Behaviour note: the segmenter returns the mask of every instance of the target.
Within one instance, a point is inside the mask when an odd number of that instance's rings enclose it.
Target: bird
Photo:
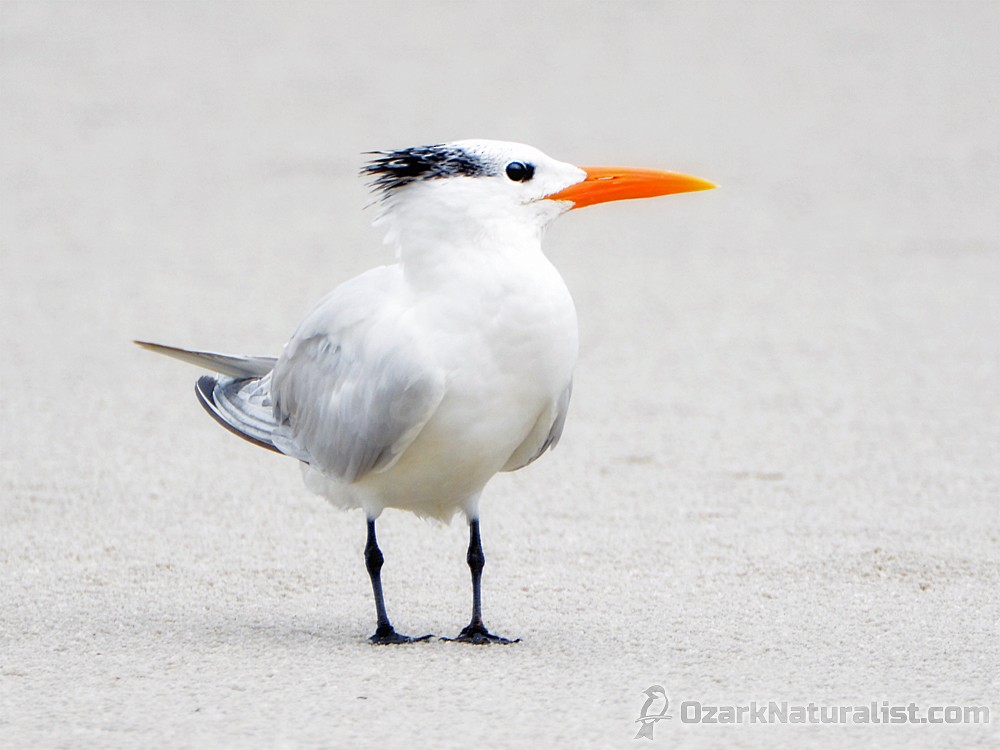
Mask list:
[[[669,699],[664,688],[660,685],[652,685],[643,692],[647,699],[641,709],[639,718],[635,721],[641,725],[634,739],[645,738],[652,740],[655,723],[660,720],[673,718],[667,712],[669,705]],[[662,706],[658,706],[659,710],[656,714],[652,709],[653,703],[661,699],[663,701]]]
[[[453,640],[476,644],[517,642],[489,632],[482,617],[481,579],[485,561],[480,534],[480,498],[493,475],[526,467],[558,444],[565,426],[578,350],[578,326],[575,305],[561,276],[541,250],[546,227],[567,211],[606,202],[712,189],[708,180],[674,172],[620,167],[577,167],[525,144],[477,139],[371,152],[361,171],[375,194],[376,226],[385,230],[385,243],[395,249],[395,262],[369,270],[337,286],[298,324],[279,357],[232,355],[135,340],[146,349],[194,364],[210,372],[197,379],[195,393],[203,408],[225,428],[253,444],[299,460],[305,486],[342,509],[362,509],[368,526],[364,557],[377,611],[373,644],[400,644],[429,639],[398,634],[388,616],[380,578],[384,559],[376,534],[376,523],[384,509],[399,509],[446,522],[463,512],[469,526],[468,564],[472,581],[472,619]]]

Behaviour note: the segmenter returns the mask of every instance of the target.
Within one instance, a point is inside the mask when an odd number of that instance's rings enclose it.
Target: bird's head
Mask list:
[[[430,231],[435,225],[442,232],[460,231],[464,226],[478,235],[495,231],[524,231],[537,236],[552,220],[569,210],[609,201],[702,190],[716,187],[711,183],[692,176],[646,169],[581,167],[553,159],[537,149],[523,144],[483,140],[466,140],[449,143],[378,152],[362,170],[381,197],[380,223],[389,224],[391,242],[396,224]]]
[[[658,685],[654,685],[642,692],[651,699],[658,697],[666,698],[666,694],[665,690],[662,686]]]

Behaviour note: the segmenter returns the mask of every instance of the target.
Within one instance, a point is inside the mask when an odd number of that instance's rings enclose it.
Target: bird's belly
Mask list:
[[[523,443],[542,414],[550,411],[560,392],[545,392],[540,388],[527,388],[524,383],[501,382],[510,378],[491,378],[483,375],[474,388],[455,384],[425,427],[396,463],[387,470],[369,475],[359,482],[375,493],[383,506],[411,510],[421,515],[448,518],[457,510],[468,509],[468,503],[475,501],[489,479],[502,469],[516,449]],[[493,388],[483,387],[491,380]]]

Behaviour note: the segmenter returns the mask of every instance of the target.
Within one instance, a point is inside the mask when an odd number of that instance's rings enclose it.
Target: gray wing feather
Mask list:
[[[572,380],[560,396],[557,406],[557,411],[555,419],[546,440],[540,450],[531,460],[532,462],[539,457],[546,451],[555,447],[558,443],[562,435],[567,417],[572,391]]]
[[[571,380],[555,403],[553,410],[540,417],[538,426],[544,429],[543,419],[547,416],[552,420],[547,433],[539,444],[540,434],[534,431],[518,449],[504,467],[503,471],[512,471],[523,468],[536,460],[547,451],[556,446],[562,434],[565,424],[572,391],[572,382]],[[525,458],[525,451],[530,451]]]
[[[275,423],[269,392],[270,375],[260,378],[222,378],[206,375],[197,380],[195,391],[200,403],[221,425],[235,434],[259,446],[303,460],[309,459],[305,454],[277,447],[273,439],[274,430],[279,426]]]
[[[398,281],[394,267],[372,270],[334,290],[303,322],[275,366],[270,387],[278,429],[271,436],[280,451],[307,453],[311,465],[350,483],[392,465],[416,437],[439,405],[444,393],[444,376],[428,362],[419,347],[419,338],[411,333],[391,302],[392,291]]]

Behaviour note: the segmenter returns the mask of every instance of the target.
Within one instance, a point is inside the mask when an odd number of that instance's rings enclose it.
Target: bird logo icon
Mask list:
[[[653,685],[646,689],[643,693],[647,698],[640,711],[640,715],[636,722],[642,724],[634,739],[645,738],[652,740],[655,723],[663,719],[669,719],[673,717],[667,714],[669,701],[664,688],[660,685]]]

